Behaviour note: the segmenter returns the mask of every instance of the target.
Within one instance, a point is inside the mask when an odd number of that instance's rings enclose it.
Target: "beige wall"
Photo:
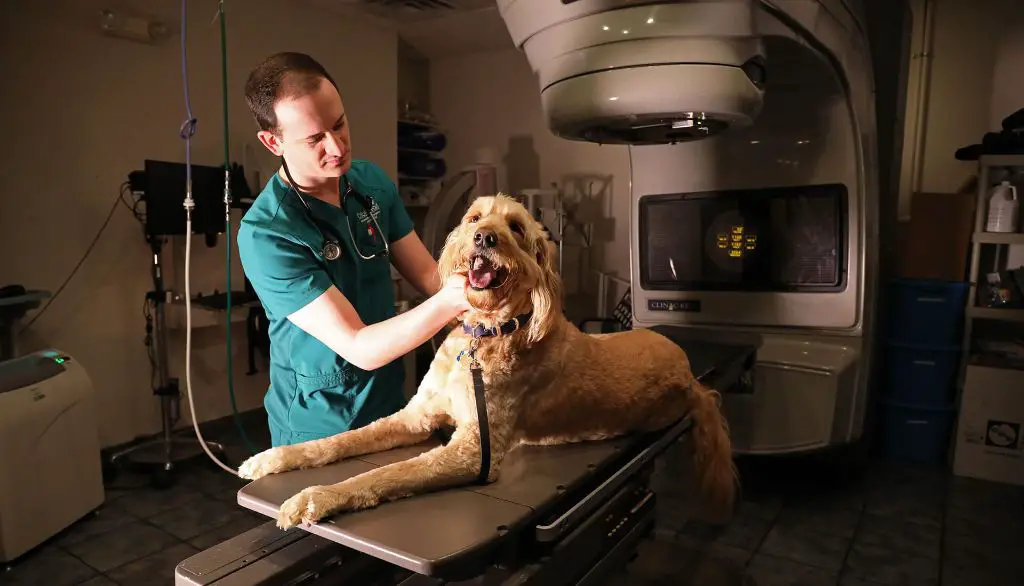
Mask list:
[[[958,148],[980,143],[985,132],[998,132],[1005,117],[1024,106],[1024,5],[1018,0],[981,0],[969,3],[958,0],[935,0],[934,46],[931,67],[931,85],[927,93],[923,162],[919,193],[950,193],[956,191],[978,172],[976,161],[957,161],[954,154]],[[1011,246],[1007,261],[1010,268],[1024,265],[1024,246]],[[905,169],[902,193],[904,197],[911,192],[911,174]],[[914,118],[914,87],[908,93],[908,121]],[[908,161],[913,138],[906,136],[904,162]],[[916,15],[923,12],[921,0],[914,3]],[[922,23],[915,22],[916,36],[922,33]]]
[[[431,60],[431,102],[433,111],[448,134],[449,146],[445,153],[450,175],[473,163],[477,148],[492,147],[505,163],[504,180],[498,185],[516,194],[525,188],[546,188],[572,174],[605,175],[610,178],[607,194],[593,199],[591,212],[582,216],[597,225],[591,261],[577,249],[567,250],[565,256],[569,301],[570,317],[593,316],[596,310],[593,280],[576,279],[577,267],[586,266],[628,278],[629,262],[629,159],[626,147],[600,145],[558,139],[548,131],[542,112],[537,82],[524,56],[514,48],[503,51]]]
[[[1024,84],[1021,73],[1024,69],[1024,6],[1017,0],[980,0],[973,2],[958,0],[936,0],[931,88],[929,92],[925,132],[924,167],[920,192],[953,192],[977,170],[973,163],[957,161],[954,157],[955,149],[979,142],[985,132],[997,130],[1002,119],[1014,110],[1024,107]],[[915,11],[920,13],[920,2],[916,2]]]
[[[141,169],[145,158],[184,162],[184,141],[177,135],[185,114],[180,62],[179,1],[101,3],[96,0],[14,1],[0,3],[0,42],[6,78],[0,97],[7,113],[0,169],[0,251],[0,285],[10,283],[55,291],[71,272],[98,231],[130,170]],[[121,207],[74,278],[22,340],[25,351],[49,345],[66,351],[86,366],[95,386],[100,408],[100,435],[104,447],[160,430],[158,403],[150,390],[150,370],[144,345],[143,297],[151,286],[149,253],[138,222]],[[279,50],[305,51],[320,59],[339,82],[350,118],[356,156],[374,160],[394,177],[396,163],[397,39],[393,32],[282,1],[252,0],[227,4],[231,159],[246,162],[251,178],[258,170],[261,184],[274,169],[274,160],[255,139],[255,129],[241,93],[248,70],[261,58]],[[199,121],[193,144],[193,163],[219,165],[223,159],[219,26],[210,22],[217,10],[217,0],[189,1],[188,51],[192,108]],[[192,382],[200,421],[229,415],[224,321],[193,306]],[[97,16],[100,8],[141,7],[169,22],[176,34],[162,45],[150,46],[101,36]],[[225,290],[225,240],[209,249],[201,237],[192,239],[192,294]],[[260,407],[267,383],[266,371],[246,377],[244,313],[236,310],[233,341],[235,382],[240,410]],[[172,308],[171,374],[185,384],[183,310]],[[169,287],[184,291],[182,242],[174,242],[167,255]],[[242,274],[233,245],[232,288],[242,288]],[[188,421],[187,403],[183,402],[183,421]]]
[[[430,61],[414,47],[400,38],[398,42],[397,87],[400,108],[399,115],[401,115],[401,108],[407,101],[420,110],[429,112],[431,107],[430,98]]]

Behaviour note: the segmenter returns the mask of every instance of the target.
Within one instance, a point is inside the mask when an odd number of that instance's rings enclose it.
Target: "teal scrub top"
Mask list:
[[[362,205],[348,197],[344,210],[313,197],[303,196],[324,236],[317,231],[300,200],[275,173],[241,220],[237,238],[239,256],[244,270],[268,316],[270,347],[270,384],[264,402],[268,415],[273,447],[326,437],[365,425],[399,410],[406,403],[403,392],[404,372],[400,359],[371,372],[357,368],[286,318],[318,297],[334,284],[353,305],[365,325],[387,320],[396,314],[389,256],[364,260],[355,253],[346,222],[351,222],[352,231],[364,256],[383,249],[382,236],[391,244],[413,231],[413,225],[394,184],[382,169],[369,161],[354,160],[345,177],[356,191],[372,199],[372,211],[384,234],[379,235]],[[332,262],[323,258],[324,237],[338,242],[343,254]]]

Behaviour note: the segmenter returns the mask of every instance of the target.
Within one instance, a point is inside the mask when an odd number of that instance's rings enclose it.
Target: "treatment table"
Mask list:
[[[522,446],[507,454],[498,481],[488,485],[466,485],[383,503],[372,509],[339,514],[311,526],[280,530],[274,523],[280,504],[306,487],[336,483],[374,468],[410,458],[439,444],[439,440],[345,460],[325,467],[270,475],[250,483],[238,491],[238,504],[268,517],[272,520],[184,560],[176,567],[176,586],[267,586],[290,585],[343,586],[436,586],[467,583],[489,586],[591,585],[601,583],[633,557],[639,541],[653,530],[656,495],[649,487],[655,458],[675,443],[688,437],[692,421],[687,417],[661,431],[613,439],[554,446]],[[687,351],[694,374],[706,385],[725,393],[748,384],[759,344],[758,338],[714,340],[686,328],[656,327]]]

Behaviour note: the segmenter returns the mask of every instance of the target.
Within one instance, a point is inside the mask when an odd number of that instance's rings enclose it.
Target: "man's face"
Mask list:
[[[286,155],[289,169],[292,173],[308,179],[341,177],[351,166],[351,140],[344,107],[339,94],[332,84],[326,80],[321,80],[318,89],[314,92],[295,98],[279,100],[275,107],[278,124],[278,133],[263,131],[258,133],[261,142],[277,156]]]

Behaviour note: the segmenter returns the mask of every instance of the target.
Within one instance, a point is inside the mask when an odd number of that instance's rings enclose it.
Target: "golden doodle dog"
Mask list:
[[[590,335],[580,332],[561,312],[561,281],[554,269],[555,249],[541,226],[517,200],[501,194],[476,199],[447,239],[438,264],[443,279],[454,274],[468,275],[471,309],[461,317],[466,327],[453,329],[439,349],[414,398],[400,411],[366,426],[322,439],[269,449],[245,461],[238,471],[241,478],[254,479],[291,470],[323,466],[346,458],[421,443],[441,426],[455,427],[449,442],[411,459],[383,466],[333,485],[308,487],[282,504],[277,523],[282,529],[432,490],[469,484],[489,465],[486,481],[498,479],[503,458],[513,449],[523,444],[548,445],[603,439],[666,428],[688,414],[693,418],[693,460],[703,504],[718,510],[731,508],[738,484],[726,421],[719,409],[719,394],[697,383],[684,350],[666,338],[646,328],[611,334]],[[487,419],[479,418],[470,365],[479,366],[484,390]],[[487,421],[484,441],[489,444],[489,463],[482,463],[480,420]]]

